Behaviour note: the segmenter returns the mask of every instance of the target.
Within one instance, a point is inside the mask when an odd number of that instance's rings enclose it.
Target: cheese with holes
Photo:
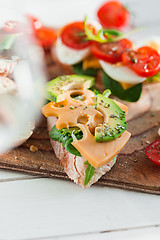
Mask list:
[[[100,112],[92,106],[95,104],[96,95],[92,91],[88,90],[72,90],[64,92],[61,97],[61,101],[57,102],[51,102],[46,105],[42,108],[42,112],[46,117],[55,116],[58,118],[55,124],[57,129],[66,128],[74,126],[78,126],[82,130],[83,134],[83,138],[81,140],[77,140],[75,136],[72,144],[81,154],[93,167],[97,168],[109,162],[115,156],[118,154],[128,141],[131,135],[128,131],[123,132],[121,136],[113,141],[107,142],[96,142],[93,134],[97,125],[104,122],[108,123],[108,115]],[[116,101],[115,102],[126,114],[128,110],[126,106]],[[83,95],[83,101],[80,101],[73,98],[74,95]]]
[[[126,131],[118,138],[113,141],[100,143],[99,142],[95,142],[95,138],[90,132],[88,126],[80,124],[76,125],[82,130],[83,134],[83,138],[81,140],[77,140],[76,137],[72,143],[72,144],[81,154],[93,167],[97,168],[107,163],[117,155],[126,144],[128,141],[131,135],[128,131]]]
[[[101,113],[90,105],[94,105],[95,101],[95,95],[92,91],[88,90],[71,90],[65,92],[62,97],[64,99],[59,102],[51,102],[46,105],[42,108],[42,112],[46,117],[55,116],[59,119],[55,123],[57,129],[72,127],[77,125],[77,123],[81,123],[85,122],[86,124],[90,126],[91,131],[93,131],[96,126],[104,121],[102,113]],[[74,93],[75,95],[79,94],[82,94],[83,92],[84,97],[84,101],[75,100],[75,99],[71,97]]]

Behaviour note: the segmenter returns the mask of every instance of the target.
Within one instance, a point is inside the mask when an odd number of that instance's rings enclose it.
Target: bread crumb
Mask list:
[[[147,140],[146,143],[149,144],[150,144],[150,141]]]
[[[18,157],[16,156],[13,158],[18,159]]]
[[[154,124],[154,126],[158,126],[158,122]]]
[[[30,151],[33,152],[39,151],[38,150],[38,148],[33,145],[30,146]]]

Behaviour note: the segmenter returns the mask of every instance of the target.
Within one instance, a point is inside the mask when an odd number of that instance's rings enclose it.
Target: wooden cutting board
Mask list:
[[[154,164],[145,156],[144,151],[145,147],[150,143],[154,141],[158,138],[158,129],[160,126],[160,112],[148,112],[141,116],[128,122],[128,131],[132,132],[132,137],[128,143],[118,156],[117,163],[113,166],[112,170],[104,175],[95,185],[114,187],[124,189],[156,194],[160,194],[160,168]],[[69,180],[62,167],[60,166],[59,161],[55,156],[50,143],[46,125],[46,120],[42,117],[41,123],[30,139],[21,146],[6,154],[0,156],[0,168],[5,169],[9,169],[21,172],[48,177],[55,177]],[[49,51],[46,51],[46,62],[49,75],[49,79],[53,79],[55,77],[63,74],[61,67],[54,62]],[[104,86],[99,81],[97,87],[101,89]],[[38,148],[36,152],[31,151],[34,147]]]
[[[132,132],[133,136],[118,157],[117,162],[110,172],[105,174],[96,184],[97,185],[113,187],[124,189],[156,194],[160,194],[160,168],[148,160],[144,153],[144,149],[148,144],[150,142],[154,141],[157,137],[157,132],[160,125],[160,113],[151,113],[149,112],[142,116],[129,122],[128,126],[128,130]],[[46,126],[46,120],[42,118],[41,124],[35,131],[31,138],[25,143],[21,146],[6,154],[0,157],[0,168],[5,169],[9,169],[31,174],[36,175],[40,175],[46,177],[54,177],[69,180],[59,163],[59,160],[55,157],[54,153],[50,144],[49,138]],[[31,151],[32,145],[38,149],[34,152]],[[139,123],[139,126],[139,130],[135,130],[135,125]],[[148,121],[150,124],[147,125]],[[156,121],[159,119],[159,122]]]

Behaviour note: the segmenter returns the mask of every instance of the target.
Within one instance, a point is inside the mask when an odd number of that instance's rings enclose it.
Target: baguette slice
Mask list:
[[[84,188],[88,188],[89,187],[100,179],[102,175],[103,175],[111,169],[115,162],[112,160],[108,163],[99,168],[95,169],[95,173],[93,177],[91,179],[89,183],[85,186],[84,183],[85,175],[85,171],[87,167],[84,163],[87,160],[82,157],[76,156],[68,152],[62,147],[62,143],[61,143],[57,141],[50,140],[54,151],[56,156],[60,161],[61,166],[63,167],[65,172],[71,180],[72,180],[77,184],[78,184]],[[47,118],[48,124],[48,128],[49,132],[55,124],[55,123],[57,119],[56,117],[49,117]]]

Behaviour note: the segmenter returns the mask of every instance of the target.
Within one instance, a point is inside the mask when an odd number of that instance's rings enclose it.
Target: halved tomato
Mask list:
[[[99,20],[102,25],[107,28],[120,28],[126,26],[129,21],[130,14],[128,10],[127,10],[123,4],[118,1],[109,1],[101,6],[98,11],[97,14]]]
[[[158,73],[160,70],[160,56],[156,50],[148,46],[144,46],[135,51],[136,50],[127,51],[123,53],[122,58],[123,63],[133,70],[134,71],[139,75],[143,77],[151,77]]]
[[[40,42],[43,48],[44,47],[50,47],[57,38],[57,33],[54,29],[42,26],[42,27],[37,29],[35,32],[36,37],[37,37]]]
[[[36,37],[39,42],[40,45],[45,48],[50,47],[57,38],[57,32],[52,28],[46,27],[42,25],[41,21],[37,18],[33,16],[29,15],[27,16],[31,23],[33,31]]]
[[[99,59],[103,60],[107,62],[114,63],[120,62],[122,59],[122,55],[127,48],[127,50],[130,49],[132,46],[132,42],[127,39],[121,39],[121,40],[113,42],[101,43],[96,42],[94,43],[93,44],[91,50],[92,48],[92,54]]]
[[[66,25],[61,31],[60,36],[63,43],[67,46],[74,49],[79,49],[77,50],[83,49],[89,46],[91,43],[90,41],[86,39],[86,37],[84,29],[84,22],[76,22]]]
[[[160,137],[159,139],[152,143],[145,149],[145,153],[148,158],[154,163],[159,166],[160,166]]]

